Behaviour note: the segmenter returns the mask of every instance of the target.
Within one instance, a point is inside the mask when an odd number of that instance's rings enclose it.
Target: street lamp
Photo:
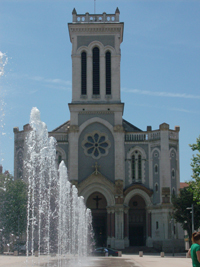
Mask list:
[[[192,216],[192,233],[194,233],[194,207],[192,203],[191,207],[187,207],[186,209],[188,210],[192,210],[190,212]]]

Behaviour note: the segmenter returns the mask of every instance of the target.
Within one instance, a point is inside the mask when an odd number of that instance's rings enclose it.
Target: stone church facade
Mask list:
[[[180,181],[179,176],[179,132],[180,128],[170,129],[167,123],[160,124],[159,129],[153,130],[149,125],[144,132],[123,118],[124,103],[121,102],[120,93],[120,64],[121,56],[120,45],[123,40],[123,33],[124,25],[119,19],[119,11],[117,7],[115,14],[82,14],[78,15],[75,8],[72,13],[72,23],[68,24],[70,39],[72,46],[72,100],[69,104],[70,120],[49,133],[49,136],[54,136],[57,141],[57,158],[58,164],[63,159],[68,169],[70,181],[78,188],[79,195],[83,195],[87,207],[92,210],[93,218],[93,224],[97,245],[101,246],[106,245],[115,248],[122,249],[129,246],[148,246],[170,251],[172,238],[177,249],[184,249],[183,230],[173,222],[171,215],[172,211],[171,196],[178,193]],[[24,152],[23,148],[26,131],[29,131],[29,125],[25,125],[22,131],[14,127],[15,143],[15,174],[15,179],[23,178],[23,158]]]

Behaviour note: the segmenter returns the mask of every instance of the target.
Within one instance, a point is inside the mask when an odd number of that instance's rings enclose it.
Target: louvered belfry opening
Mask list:
[[[100,64],[99,55],[99,48],[97,47],[96,46],[93,50],[93,95],[99,95],[100,93],[100,77],[99,68],[100,70],[99,66]]]
[[[135,181],[135,155],[132,155],[131,161],[132,173],[132,180]]]
[[[81,93],[82,95],[86,95],[87,93],[87,70],[86,72],[87,66],[87,61],[86,52],[82,52],[81,57]]]
[[[111,95],[111,54],[108,50],[108,52],[106,52],[106,95]]]

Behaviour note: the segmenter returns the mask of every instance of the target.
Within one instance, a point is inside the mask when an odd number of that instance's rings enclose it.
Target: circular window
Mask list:
[[[86,134],[82,143],[82,145],[85,154],[94,158],[95,159],[97,159],[108,154],[108,151],[111,145],[106,134],[105,133],[101,133],[98,131],[94,131],[93,133],[87,134]]]

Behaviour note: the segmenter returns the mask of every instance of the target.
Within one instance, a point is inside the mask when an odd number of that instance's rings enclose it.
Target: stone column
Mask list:
[[[78,143],[79,129],[77,125],[72,125],[70,126],[69,137],[69,160],[68,164],[69,174],[69,180],[72,181],[78,181]]]
[[[124,247],[124,209],[123,204],[116,204],[115,209],[115,247],[119,249],[124,249],[125,245]]]
[[[124,207],[124,245],[125,247],[129,247],[129,225],[128,218],[129,220],[128,213],[129,207]]]
[[[111,214],[109,211],[107,214],[107,235],[109,239],[111,236]]]
[[[146,246],[149,247],[153,247],[152,234],[152,215],[151,211],[148,211],[147,209],[147,233]]]
[[[115,215],[114,211],[112,211],[111,216],[111,237],[115,237]]]
[[[115,213],[114,209],[115,208],[111,209],[110,216],[111,222],[110,220],[111,232],[110,244],[111,248],[115,248]]]
[[[114,126],[114,132],[115,150],[115,180],[120,180],[124,181],[125,179],[125,166],[124,147],[124,130],[122,125],[119,124]],[[121,114],[117,113],[115,113],[115,119],[117,123],[120,120],[122,120]]]
[[[92,55],[93,54],[89,53],[87,55],[87,96],[88,100],[91,100],[92,99],[93,91],[93,87],[92,89],[93,85],[92,78],[93,73],[92,68],[93,68],[92,61]]]
[[[104,100],[105,98],[105,53],[102,53],[100,50],[100,98]]]
[[[160,165],[160,176],[161,186],[165,188],[170,188],[171,186],[170,164],[169,145],[169,125],[165,123],[164,123],[160,125],[160,138],[161,146]]]
[[[128,213],[124,212],[124,236],[125,238],[128,237],[128,231],[127,218],[127,214]]]

